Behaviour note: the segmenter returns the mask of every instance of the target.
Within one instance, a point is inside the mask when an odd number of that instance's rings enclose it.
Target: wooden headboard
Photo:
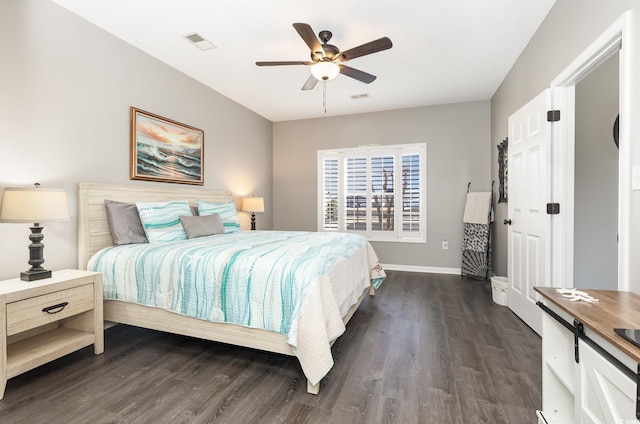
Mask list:
[[[188,200],[190,204],[197,205],[197,198],[209,202],[228,202],[232,200],[231,192],[183,186],[177,187],[169,187],[152,184],[136,185],[89,183],[78,183],[78,263],[79,269],[85,269],[90,257],[101,249],[113,244],[108,224],[104,200],[108,199],[118,201],[132,203],[139,201],[151,202],[155,201]]]

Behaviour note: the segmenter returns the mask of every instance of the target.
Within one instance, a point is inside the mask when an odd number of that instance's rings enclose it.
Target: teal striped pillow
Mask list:
[[[219,214],[221,220],[225,230],[225,233],[232,233],[240,230],[240,225],[234,201],[223,203],[210,203],[199,200],[197,201],[198,207],[198,214],[201,216],[206,215]]]
[[[184,201],[158,202],[137,202],[136,205],[140,218],[147,237],[150,243],[180,240],[186,240],[187,236],[180,221],[180,216],[193,216],[187,200]]]

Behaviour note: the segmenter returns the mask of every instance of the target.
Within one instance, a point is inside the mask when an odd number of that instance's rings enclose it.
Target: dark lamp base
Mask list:
[[[49,278],[52,276],[52,272],[49,270],[42,270],[38,271],[29,271],[21,272],[20,277],[21,280],[26,281],[33,281],[42,279]]]
[[[20,279],[24,281],[33,281],[48,278],[50,278],[52,274],[50,270],[46,270],[41,266],[44,262],[43,254],[44,244],[41,242],[44,237],[42,233],[43,227],[36,223],[31,228],[30,226],[31,232],[29,239],[32,241],[28,248],[30,253],[28,262],[31,267],[30,269],[20,274]]]

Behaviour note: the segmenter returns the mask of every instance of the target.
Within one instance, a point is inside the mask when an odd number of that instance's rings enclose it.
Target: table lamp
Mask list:
[[[255,219],[255,214],[256,212],[260,213],[264,212],[264,201],[263,197],[251,196],[253,197],[244,198],[242,205],[242,210],[246,212],[251,212],[251,230],[256,230]]]
[[[30,270],[20,273],[20,279],[26,281],[32,281],[51,277],[51,270],[46,270],[41,266],[44,262],[43,253],[44,246],[41,242],[44,237],[42,233],[43,228],[39,223],[46,222],[66,221],[70,220],[67,195],[66,191],[59,189],[49,189],[39,188],[40,184],[36,183],[34,188],[5,188],[3,196],[2,206],[0,210],[0,222],[11,223],[32,223],[30,237],[31,243],[29,247],[30,256],[28,262],[31,266]]]

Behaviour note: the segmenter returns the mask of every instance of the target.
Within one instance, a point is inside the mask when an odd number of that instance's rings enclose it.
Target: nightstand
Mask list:
[[[92,344],[96,355],[101,354],[104,350],[102,277],[100,273],[76,270],[54,271],[51,278],[29,282],[23,281],[18,278],[0,282],[0,319],[4,320],[0,328],[0,400],[4,397],[7,379],[11,378],[44,364]]]

